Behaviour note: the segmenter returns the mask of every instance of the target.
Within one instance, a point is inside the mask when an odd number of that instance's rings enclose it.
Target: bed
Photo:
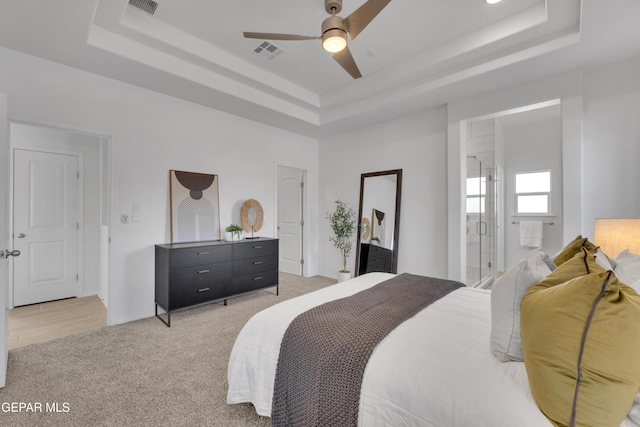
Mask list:
[[[367,363],[362,381],[357,421],[359,426],[500,427],[545,427],[553,425],[541,412],[531,394],[525,366],[522,362],[503,363],[495,358],[490,351],[491,317],[491,291],[462,287],[437,300],[388,334],[374,349]],[[323,303],[350,296],[394,277],[387,273],[370,273],[275,305],[257,314],[244,326],[235,343],[229,360],[227,403],[232,404],[251,402],[259,415],[271,417],[274,384],[281,341],[290,323],[300,314]],[[628,418],[620,425],[624,427],[638,427]]]

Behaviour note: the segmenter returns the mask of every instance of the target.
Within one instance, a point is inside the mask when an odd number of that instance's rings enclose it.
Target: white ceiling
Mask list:
[[[318,36],[322,20],[327,17],[323,0],[161,0],[153,17],[127,5],[127,0],[0,0],[0,45],[266,123],[311,136],[320,136],[344,131],[443,104],[459,98],[578,67],[588,66],[640,53],[640,2],[636,0],[509,0],[490,6],[483,0],[393,0],[349,46],[364,77],[354,80],[321,48],[319,40],[273,42],[286,52],[270,62],[252,52],[261,40],[243,38],[242,31],[287,33]],[[345,0],[340,16],[346,17],[365,0]]]

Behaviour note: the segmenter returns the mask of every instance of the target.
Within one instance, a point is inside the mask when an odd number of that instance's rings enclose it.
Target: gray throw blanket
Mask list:
[[[301,314],[292,321],[283,337],[276,372],[271,418],[273,426],[303,427],[320,426],[332,427],[357,425],[361,383],[367,362],[375,346],[389,333],[400,324],[443,296],[464,285],[458,282],[407,274],[402,274],[349,297],[325,303]]]

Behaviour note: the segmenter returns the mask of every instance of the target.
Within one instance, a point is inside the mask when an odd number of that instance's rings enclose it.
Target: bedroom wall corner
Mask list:
[[[357,213],[359,203],[360,177],[362,173],[393,169],[403,169],[398,272],[408,272],[438,277],[446,277],[446,249],[447,244],[446,219],[446,166],[445,162],[446,126],[446,107],[440,107],[357,130],[321,139],[319,147],[320,171],[320,198],[319,206],[321,214],[319,227],[320,263],[320,274],[336,278],[340,263],[339,253],[328,240],[330,230],[324,214],[334,209],[336,198],[348,202]],[[348,261],[353,272],[355,264],[355,247]]]

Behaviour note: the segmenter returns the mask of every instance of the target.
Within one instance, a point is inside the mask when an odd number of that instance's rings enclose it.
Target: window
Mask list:
[[[550,193],[551,189],[550,176],[550,171],[543,171],[539,172],[515,173],[516,214],[546,214],[550,213]]]
[[[466,192],[467,196],[466,203],[466,213],[485,213],[486,178],[487,177],[476,177],[474,178],[467,178],[467,187]]]

